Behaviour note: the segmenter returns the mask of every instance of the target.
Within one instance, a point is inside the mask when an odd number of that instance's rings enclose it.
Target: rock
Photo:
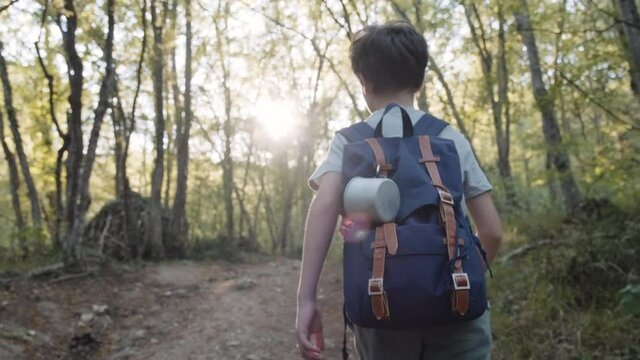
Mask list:
[[[92,321],[95,317],[96,316],[92,313],[83,313],[82,315],[81,313],[80,321],[84,323],[88,323]]]
[[[1,302],[0,305],[0,309],[4,309],[5,308],[9,305],[9,301],[5,300]]]
[[[154,338],[153,338],[149,341],[153,344],[157,344],[159,341],[158,339]]]
[[[232,340],[233,341],[228,341],[226,344],[227,346],[232,347],[236,347],[240,345],[241,344],[240,341]]]
[[[33,337],[36,335],[36,331],[32,330],[29,330],[26,332],[28,336]]]
[[[260,355],[254,354],[250,354],[246,356],[246,360],[260,360],[262,357]]]
[[[138,330],[134,333],[134,338],[139,339],[144,338],[146,334],[146,330],[142,329]]]
[[[254,279],[248,277],[245,277],[237,279],[234,285],[234,289],[239,290],[244,290],[255,287],[256,285]]]
[[[92,304],[92,310],[94,314],[100,315],[107,314],[107,313],[109,310],[108,306],[106,305],[98,305],[94,304],[93,306]]]

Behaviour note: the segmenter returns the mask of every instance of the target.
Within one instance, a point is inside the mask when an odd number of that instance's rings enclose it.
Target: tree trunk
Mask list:
[[[81,252],[81,246],[85,227],[86,215],[91,202],[90,189],[90,180],[93,167],[95,160],[97,147],[101,129],[104,118],[107,111],[110,106],[110,101],[112,97],[114,85],[113,68],[113,61],[114,15],[114,0],[107,0],[108,30],[103,51],[105,64],[105,73],[100,87],[98,103],[94,111],[94,117],[88,145],[80,173],[81,177],[77,183],[77,192],[79,199],[74,203],[75,207],[74,212],[75,216],[71,223],[71,227],[67,236],[65,256],[65,264],[67,268],[76,268],[79,266],[83,266]]]
[[[20,181],[17,166],[14,155],[11,151],[5,139],[4,128],[4,122],[2,113],[0,110],[0,140],[8,166],[9,172],[11,197],[17,231],[17,236],[19,240],[19,245],[21,249],[23,259],[27,257],[29,252],[25,236],[25,225],[22,213],[19,195],[19,191]]]
[[[622,22],[622,27],[624,31],[628,61],[630,69],[631,85],[632,90],[639,102],[640,100],[640,18],[635,0],[618,0],[618,8]]]
[[[503,111],[507,120],[509,115],[508,104],[508,70],[506,64],[504,24],[501,5],[499,3],[498,14],[499,23],[498,38],[498,53],[497,76],[493,76],[493,54],[489,51],[486,41],[486,34],[477,8],[474,3],[465,4],[465,14],[470,31],[480,59],[484,88],[488,101],[491,106],[498,156],[497,164],[500,176],[505,192],[505,198],[508,205],[517,206],[516,196],[509,159],[509,122],[503,121]],[[494,77],[498,84],[498,92],[497,97],[494,89],[495,85]],[[477,28],[474,23],[473,18],[477,20]]]
[[[77,234],[71,234],[71,228],[76,216],[79,188],[79,183],[81,179],[81,170],[83,158],[82,109],[83,65],[76,48],[77,15],[73,0],[64,0],[64,12],[58,15],[57,22],[62,34],[70,91],[68,99],[69,107],[67,118],[67,133],[68,143],[67,156],[65,164],[66,172],[66,202],[65,206],[66,214],[64,229],[65,235],[62,241],[63,249],[63,260],[67,268],[80,267],[82,262]],[[64,16],[65,22],[61,22]]]
[[[153,82],[155,121],[155,131],[154,144],[155,154],[154,167],[152,172],[151,187],[151,198],[148,219],[146,226],[147,234],[147,240],[150,245],[153,258],[161,258],[165,256],[163,242],[162,219],[162,188],[164,172],[164,134],[165,130],[163,96],[163,73],[164,61],[163,38],[163,28],[164,24],[161,16],[159,16],[156,4],[157,0],[151,0],[151,4],[150,8],[152,18],[153,40],[152,76]]]
[[[24,149],[19,127],[16,113],[13,106],[12,89],[6,65],[5,59],[3,55],[3,44],[0,40],[0,77],[2,81],[4,100],[6,110],[10,129],[14,139],[15,149],[19,162],[21,171],[27,188],[27,192],[31,207],[31,212],[33,225],[36,229],[40,229],[42,225],[42,219],[39,202],[39,196],[29,167],[29,163]]]
[[[542,125],[545,142],[547,146],[548,156],[549,161],[558,173],[561,186],[564,205],[567,210],[573,209],[581,200],[581,194],[576,182],[571,171],[570,159],[567,150],[563,147],[561,134],[558,125],[552,96],[549,94],[543,81],[537,46],[532,29],[526,0],[523,0],[522,5],[515,15],[518,31],[527,50],[527,53],[531,75],[533,94],[538,108],[542,117]]]
[[[229,73],[224,46],[225,39],[223,36],[223,28],[220,23],[220,17],[224,23],[224,29],[227,29],[227,19],[229,15],[229,6],[227,2],[222,10],[222,4],[219,4],[217,17],[214,21],[217,39],[217,50],[222,72],[222,83],[224,94],[225,117],[223,126],[224,140],[225,145],[222,163],[223,177],[223,185],[225,208],[226,222],[225,226],[228,239],[231,243],[235,243],[234,207],[233,204],[233,191],[234,187],[233,180],[233,161],[231,155],[231,140],[233,136],[233,130],[231,114],[232,101],[229,85]]]
[[[69,147],[69,138],[68,133],[64,133],[62,130],[56,114],[54,96],[55,96],[54,85],[54,78],[48,71],[40,52],[38,43],[36,41],[35,47],[40,67],[47,80],[48,90],[49,115],[63,143],[57,152],[54,174],[55,184],[55,216],[53,230],[54,247],[61,251],[64,248],[61,236],[61,228],[65,210],[63,205],[62,184],[62,171],[64,155]]]
[[[461,115],[458,110],[451,90],[442,72],[433,58],[429,55],[429,66],[430,70],[434,71],[438,80],[444,88],[448,104],[451,110],[459,130],[467,139],[471,140],[471,138],[467,130]],[[471,149],[479,164],[480,164],[482,168],[481,161],[476,155],[476,151],[474,146],[470,140],[470,144]]]
[[[171,183],[173,171],[173,165],[175,153],[174,147],[175,138],[176,134],[173,130],[173,120],[170,113],[169,108],[170,103],[169,98],[170,91],[169,90],[169,76],[165,73],[163,94],[164,98],[163,102],[166,106],[165,115],[165,126],[166,132],[165,136],[166,140],[164,154],[165,161],[164,168],[165,173],[163,181],[164,190],[164,194],[162,197],[163,209],[170,209],[170,197],[172,184]],[[166,249],[166,243],[165,245],[165,251]]]
[[[498,39],[499,44],[498,49],[497,77],[498,85],[498,103],[501,104],[500,108],[503,121],[496,125],[496,128],[500,128],[500,141],[498,145],[498,164],[500,175],[504,182],[505,194],[508,203],[512,206],[519,206],[519,202],[510,164],[510,136],[511,124],[510,101],[508,94],[509,90],[509,73],[507,65],[506,52],[505,23],[503,12],[502,2],[500,1],[498,11],[499,24]]]
[[[173,205],[172,228],[176,235],[178,244],[184,254],[185,244],[188,238],[188,223],[186,215],[186,205],[188,173],[189,147],[190,129],[193,117],[191,105],[192,55],[192,37],[191,14],[191,0],[185,0],[186,32],[185,76],[184,101],[184,120],[177,120],[178,112],[176,110],[176,126],[178,130],[176,138],[177,153],[176,158],[177,168],[176,191]]]

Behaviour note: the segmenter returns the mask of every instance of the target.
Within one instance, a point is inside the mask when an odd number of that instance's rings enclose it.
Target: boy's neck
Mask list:
[[[414,103],[414,92],[410,91],[404,91],[402,92],[398,92],[380,95],[375,95],[371,96],[368,102],[369,109],[372,113],[387,106],[388,104],[393,103],[400,105],[400,106],[412,108]]]

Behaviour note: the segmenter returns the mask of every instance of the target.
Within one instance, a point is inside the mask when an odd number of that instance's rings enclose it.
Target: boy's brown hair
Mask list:
[[[382,25],[370,25],[357,32],[352,38],[350,49],[350,56],[352,69],[356,75],[360,76],[371,85],[374,93],[378,94],[409,89],[417,92],[423,84],[426,66],[428,61],[428,48],[425,38],[415,30],[411,24],[405,21],[395,21]]]

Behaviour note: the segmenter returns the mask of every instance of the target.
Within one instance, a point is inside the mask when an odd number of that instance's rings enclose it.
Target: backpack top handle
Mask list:
[[[410,117],[405,109],[399,105],[394,103],[391,103],[385,107],[385,110],[374,131],[374,137],[377,138],[383,137],[382,134],[382,125],[386,115],[391,110],[395,108],[399,108],[401,112],[402,116],[403,128],[402,137],[412,137],[414,134],[414,130],[412,122]]]

